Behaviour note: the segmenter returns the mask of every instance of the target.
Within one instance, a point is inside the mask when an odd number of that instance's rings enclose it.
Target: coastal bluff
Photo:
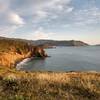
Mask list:
[[[10,67],[14,67],[17,63],[26,58],[34,57],[32,58],[38,57],[45,58],[47,55],[43,49],[44,48],[40,48],[42,47],[32,45],[24,41],[20,41],[15,39],[15,40],[10,39],[6,38],[8,39],[4,38],[6,39],[2,38],[4,39],[0,39],[0,65],[3,66]]]

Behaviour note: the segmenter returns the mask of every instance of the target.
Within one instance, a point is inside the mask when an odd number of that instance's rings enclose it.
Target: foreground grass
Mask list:
[[[94,73],[76,72],[69,72],[61,73],[63,72],[58,73],[52,72],[29,72],[19,71],[8,69],[0,68],[0,100],[100,100],[100,73]]]

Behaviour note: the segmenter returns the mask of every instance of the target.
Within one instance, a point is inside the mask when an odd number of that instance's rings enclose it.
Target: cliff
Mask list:
[[[6,66],[10,67],[15,66],[16,63],[23,59],[30,57],[39,57],[43,58],[47,56],[45,53],[45,52],[42,48],[38,46],[34,46],[27,43],[27,42],[15,40],[3,38],[4,39],[0,39],[0,65]]]

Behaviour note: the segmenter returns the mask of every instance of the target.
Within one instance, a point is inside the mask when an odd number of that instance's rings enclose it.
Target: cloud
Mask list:
[[[8,37],[12,35],[13,33],[14,35],[14,32],[25,24],[25,23],[21,17],[17,14],[13,12],[9,12],[2,14],[0,18],[0,20],[2,24],[0,24],[0,36],[8,36]],[[4,15],[5,15],[5,16],[4,17]]]
[[[17,5],[14,6],[13,4],[13,8],[16,9],[16,10],[20,15],[29,17],[30,15],[32,20],[33,18],[33,22],[41,22],[43,20],[49,19],[57,14],[60,16],[63,15],[59,13],[62,13],[66,8],[67,12],[67,13],[72,11],[72,7],[71,9],[70,4],[71,0],[20,0],[22,1],[18,0],[13,0],[16,1],[12,3]]]
[[[66,19],[65,19],[67,23],[62,23],[62,27],[64,28],[69,27],[85,27],[90,28],[88,27],[93,27],[98,24],[100,24],[100,8],[94,7],[90,8],[78,9],[74,9],[74,11],[69,15],[71,16],[66,16]]]
[[[16,37],[18,36],[23,38],[24,37],[30,39],[44,39],[44,38],[48,39],[51,37],[58,38],[58,36],[60,40],[62,34],[59,33],[65,33],[66,36],[68,30],[73,32],[78,25],[78,31],[83,30],[84,26],[88,29],[90,25],[92,27],[99,24],[100,26],[100,6],[99,8],[96,4],[95,8],[94,5],[90,7],[86,7],[87,3],[87,0],[79,1],[81,0],[0,0],[0,35],[5,36],[11,36]],[[39,28],[42,26],[44,28]],[[89,0],[90,2],[91,4],[91,0]],[[81,27],[82,25],[82,29]],[[99,3],[98,4],[99,6]],[[57,33],[59,34],[56,34]]]
[[[10,26],[10,24],[12,28],[13,25],[17,25],[18,28],[21,25],[25,26],[26,25],[27,27],[27,23],[31,24],[35,22],[38,22],[39,23],[45,20],[49,20],[56,17],[57,18],[59,17],[57,16],[62,16],[62,14],[59,14],[63,12],[66,7],[67,12],[71,12],[71,8],[69,4],[70,4],[71,0],[9,0],[3,1],[5,0],[0,0],[0,13],[3,13],[1,14],[0,15],[0,22],[1,22],[0,26]]]
[[[51,36],[57,33],[49,32],[45,32],[43,28],[41,27],[40,26],[37,30],[32,33],[33,35],[33,39],[37,40],[40,39],[50,39]]]
[[[36,31],[34,34],[32,39],[36,40],[41,39],[52,39],[50,37],[55,34],[57,33],[50,33],[52,32],[48,33],[43,32],[39,31]]]
[[[22,18],[17,14],[13,12],[11,12],[7,14],[7,18],[9,22],[10,23],[16,25],[21,25],[25,24],[24,20],[22,19],[24,18]]]
[[[4,0],[0,0],[0,36],[9,36],[7,37],[12,36],[12,33],[13,35],[15,31],[25,24],[24,19],[12,9],[10,8],[11,2],[13,0],[6,0],[6,3]]]
[[[72,10],[75,8],[71,7],[67,7],[69,8],[65,11],[68,13],[73,11]]]
[[[57,33],[49,32],[48,32],[41,27],[40,27],[36,29],[31,31],[32,32],[28,32],[22,33],[23,32],[19,33],[19,36],[17,32],[15,36],[18,38],[22,38],[26,39],[24,38],[31,40],[29,39],[33,40],[44,39],[51,39],[52,36],[56,34]],[[13,37],[13,32],[12,35]]]

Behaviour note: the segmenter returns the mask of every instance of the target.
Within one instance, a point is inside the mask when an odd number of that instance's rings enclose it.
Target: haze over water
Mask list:
[[[100,46],[89,46],[85,47],[59,47],[51,49],[46,49],[47,54],[52,57],[49,57],[45,59],[37,59],[29,60],[29,59],[19,64],[18,64],[17,68],[18,70],[35,71],[100,71]]]

